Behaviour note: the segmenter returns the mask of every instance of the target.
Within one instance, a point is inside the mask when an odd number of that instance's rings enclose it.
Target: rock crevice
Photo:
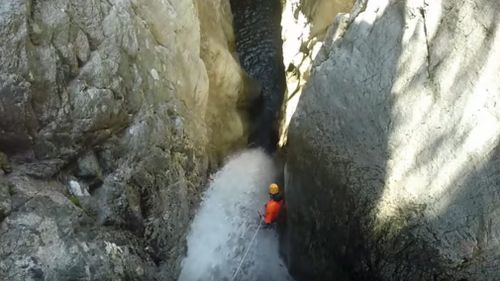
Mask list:
[[[236,37],[236,50],[242,66],[248,73],[250,77],[258,82],[261,87],[260,95],[251,102],[250,116],[252,125],[250,129],[249,143],[254,146],[260,146],[269,151],[274,151],[278,142],[278,122],[286,86],[284,74],[280,20],[282,8],[280,0],[231,0],[231,6],[234,16],[234,25]]]

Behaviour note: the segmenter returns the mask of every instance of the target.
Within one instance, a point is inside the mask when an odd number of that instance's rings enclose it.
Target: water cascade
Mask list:
[[[203,201],[192,223],[191,229],[187,239],[188,249],[187,256],[183,262],[179,281],[214,280],[273,280],[280,281],[293,280],[289,275],[285,265],[279,256],[278,249],[279,245],[277,232],[272,228],[262,228],[257,232],[260,221],[257,211],[262,210],[267,198],[266,186],[276,177],[276,168],[271,158],[259,149],[255,149],[242,152],[229,159],[223,168],[214,175],[204,195]]]

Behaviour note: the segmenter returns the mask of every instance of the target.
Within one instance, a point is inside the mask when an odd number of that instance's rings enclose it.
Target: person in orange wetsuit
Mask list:
[[[264,223],[268,226],[277,221],[279,215],[284,203],[284,201],[281,194],[278,185],[275,183],[271,183],[273,184],[270,184],[268,192],[269,192],[270,198],[268,202],[267,202],[265,206]]]

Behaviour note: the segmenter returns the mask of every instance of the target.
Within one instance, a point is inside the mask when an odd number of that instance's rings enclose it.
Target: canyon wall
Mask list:
[[[255,84],[241,68],[234,54],[235,47],[230,6],[227,0],[167,1],[154,0],[66,1],[5,0],[0,6],[0,152],[0,262],[0,280],[174,280],[178,273],[181,256],[185,253],[185,234],[209,172],[230,152],[246,143],[249,127],[246,115],[248,97],[255,95]]]
[[[338,16],[325,35],[289,129],[285,175],[288,207],[288,259],[293,275],[305,280],[498,280],[500,276],[499,256],[500,244],[500,114],[500,90],[498,82],[500,75],[500,5],[498,1],[475,0],[471,1],[360,1],[356,2],[350,14]]]
[[[251,146],[257,146],[265,148],[269,152],[275,151],[278,141],[278,137],[280,112],[286,87],[283,62],[281,30],[280,22],[281,20],[282,4],[280,0],[231,0],[231,6],[234,16],[234,28],[236,36],[236,49],[242,66],[248,73],[251,78],[260,88],[258,95],[252,95],[250,105],[250,121],[253,125],[250,129],[249,142]]]

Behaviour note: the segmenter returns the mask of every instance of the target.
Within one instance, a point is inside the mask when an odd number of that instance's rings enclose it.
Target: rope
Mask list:
[[[233,281],[237,279],[236,278],[243,264],[250,249],[262,225],[262,220],[260,220],[258,227],[253,236],[242,258],[239,264],[237,269],[233,275],[232,279]]]

